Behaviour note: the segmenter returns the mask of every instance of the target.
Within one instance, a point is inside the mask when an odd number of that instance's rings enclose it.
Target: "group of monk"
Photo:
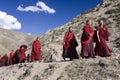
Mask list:
[[[27,58],[30,58],[30,61],[28,62],[41,61],[42,61],[41,51],[40,47],[41,49],[40,44],[39,37],[37,37],[35,41],[33,41],[32,45],[31,56],[26,56],[27,46],[28,45],[22,45],[18,48],[20,49],[17,49],[14,53],[13,49],[9,55],[5,54],[4,56],[1,57],[0,55],[0,67],[5,66],[7,66],[20,63],[25,63],[26,60],[27,62]]]
[[[85,26],[83,27],[83,31],[81,39],[81,52],[80,56],[83,58],[96,58],[96,56],[107,57],[111,56],[111,52],[108,46],[107,45],[106,40],[107,42],[109,38],[109,34],[107,26],[105,26],[103,20],[99,20],[98,23],[99,24],[96,28],[96,30],[93,30],[92,26],[91,28],[92,20],[88,19],[90,20],[87,20]],[[78,44],[75,37],[73,30],[72,32],[72,27],[69,27],[69,30],[65,33],[64,40],[63,48],[63,52],[62,56],[64,60],[68,59],[69,58],[71,60],[80,58],[79,57],[77,53],[76,48],[78,45]],[[95,42],[95,46],[94,48],[94,44]]]
[[[106,25],[105,27],[103,20],[101,20],[97,23],[99,24],[96,28],[96,30],[93,30],[91,26],[92,20],[88,19],[90,20],[87,20],[85,26],[83,27],[83,31],[81,39],[81,47],[82,47],[80,56],[83,58],[96,58],[96,56],[107,57],[111,56],[111,53],[109,47],[107,45],[106,41],[110,40],[109,39],[109,33],[107,27]],[[6,66],[15,64],[20,63],[25,63],[26,59],[30,57],[30,61],[28,62],[33,62],[37,61],[41,62],[42,61],[41,50],[41,45],[39,39],[39,38],[38,36],[34,42],[33,40],[32,46],[31,55],[26,57],[27,45],[22,45],[14,52],[15,51],[11,51],[10,55],[9,53],[9,57],[6,53],[4,56],[1,57],[0,55],[0,67],[2,66]],[[77,59],[79,58],[78,54],[76,50],[76,48],[78,45],[78,44],[73,31],[71,26],[70,28],[69,26],[69,30],[65,33],[64,38],[63,48],[63,52],[62,56],[64,60],[67,60],[69,57],[69,60]],[[93,43],[95,43],[95,48],[93,44]]]

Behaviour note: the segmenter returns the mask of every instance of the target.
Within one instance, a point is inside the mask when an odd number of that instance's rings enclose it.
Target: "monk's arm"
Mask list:
[[[97,37],[99,42],[100,42],[99,33],[99,31],[97,31]]]

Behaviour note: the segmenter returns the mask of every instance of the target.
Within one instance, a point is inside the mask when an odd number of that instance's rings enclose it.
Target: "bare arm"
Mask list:
[[[97,37],[99,42],[100,42],[99,33],[99,31],[97,31]]]

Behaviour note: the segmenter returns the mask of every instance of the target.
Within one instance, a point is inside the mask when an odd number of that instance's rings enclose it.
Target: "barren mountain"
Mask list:
[[[25,44],[29,46],[32,41],[34,38],[33,36],[21,33],[10,30],[1,29],[0,27],[0,55],[9,54],[11,50],[15,50],[19,48],[20,45]]]
[[[120,35],[120,0],[103,0],[103,2],[102,3],[97,5],[96,7],[81,14],[77,16],[69,22],[59,27],[49,31],[44,35],[41,37],[42,49],[42,54],[46,63],[41,63],[37,62],[33,63],[29,63],[13,65],[8,67],[4,67],[0,68],[0,80],[120,80]],[[93,58],[87,59],[82,59],[80,56],[80,59],[66,62],[47,62],[49,61],[62,59],[61,56],[62,52],[62,48],[63,38],[65,33],[68,29],[69,26],[72,26],[79,45],[77,48],[78,54],[80,54],[81,47],[80,44],[80,40],[82,32],[82,29],[84,25],[86,20],[89,19],[90,17],[93,21],[93,28],[97,26],[97,21],[102,18],[103,19],[105,20],[105,23],[108,27],[110,34],[110,38],[108,42],[108,44],[112,52],[112,56],[103,58],[99,57],[92,59]],[[27,41],[26,39],[25,37],[25,41]]]

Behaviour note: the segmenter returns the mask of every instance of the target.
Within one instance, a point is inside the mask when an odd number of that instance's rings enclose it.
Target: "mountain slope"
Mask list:
[[[14,51],[19,48],[19,47],[21,44],[25,44],[29,46],[30,42],[31,43],[34,38],[34,36],[29,35],[21,33],[19,33],[14,31],[2,29],[0,27],[0,55],[9,54],[11,50],[15,50]]]
[[[43,56],[51,55],[51,54],[53,51],[54,49],[54,51],[58,57],[59,58],[61,59],[62,49],[63,38],[65,33],[68,29],[68,27],[72,26],[76,37],[79,44],[78,48],[77,46],[78,54],[80,54],[81,44],[80,45],[80,40],[82,32],[82,29],[87,19],[92,19],[93,21],[93,26],[92,26],[93,28],[97,26],[98,24],[98,20],[103,19],[105,23],[105,25],[107,25],[110,33],[110,35],[111,33],[110,38],[108,42],[109,45],[111,50],[114,51],[117,49],[120,49],[120,42],[119,44],[120,38],[120,0],[103,0],[103,3],[99,4],[93,9],[87,11],[79,15],[66,24],[54,29],[49,31],[44,35],[42,36],[41,41],[43,45],[42,47],[43,53],[44,54],[48,53],[49,54]]]

